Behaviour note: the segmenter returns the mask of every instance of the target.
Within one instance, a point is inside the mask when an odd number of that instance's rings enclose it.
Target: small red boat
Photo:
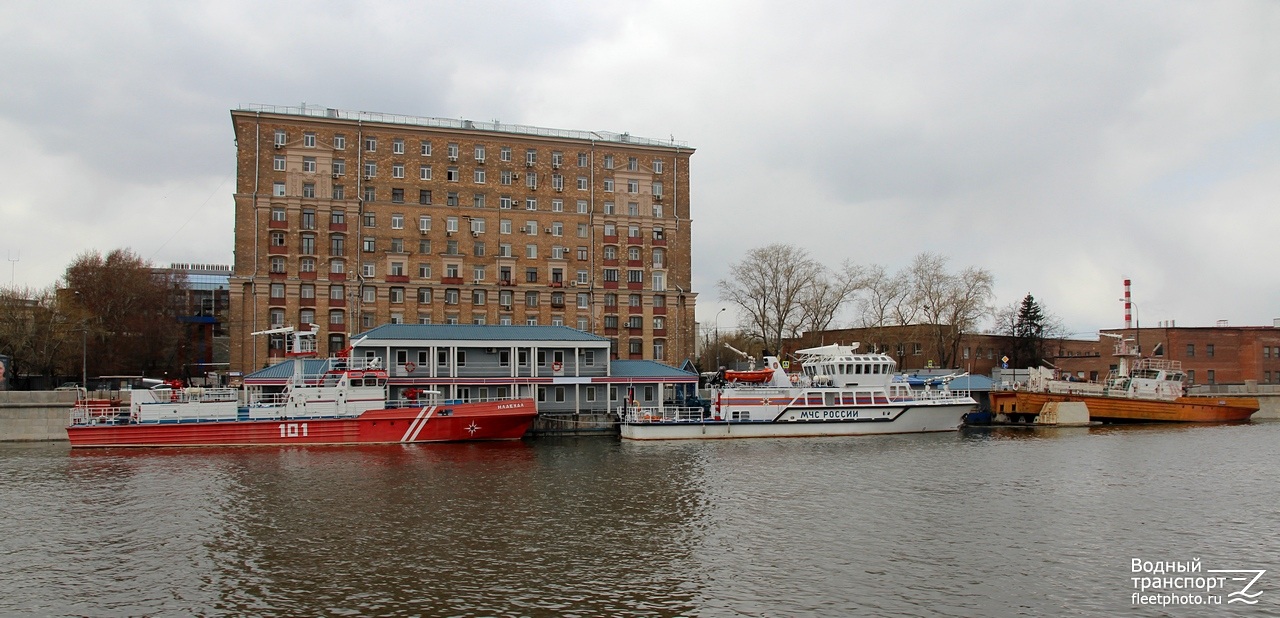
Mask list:
[[[440,401],[435,391],[416,391],[399,400],[386,400],[387,372],[362,358],[324,360],[322,370],[316,375],[303,375],[304,361],[295,359],[295,373],[282,393],[259,396],[242,406],[236,389],[164,388],[132,391],[127,407],[123,402],[81,401],[72,410],[68,436],[73,447],[201,446],[395,443],[521,439],[537,416],[536,403],[529,398],[470,401]]]
[[[766,369],[743,371],[726,370],[724,373],[726,382],[759,383],[767,382],[772,379],[775,370],[766,368]]]

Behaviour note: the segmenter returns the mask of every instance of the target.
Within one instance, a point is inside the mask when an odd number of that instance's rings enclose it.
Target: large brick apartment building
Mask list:
[[[350,335],[385,323],[562,325],[607,337],[616,358],[660,360],[675,365],[694,352],[696,294],[690,290],[689,160],[694,150],[683,143],[628,135],[304,107],[247,106],[231,111],[237,148],[234,272],[231,277],[232,370],[252,371],[284,356],[283,339],[250,335],[277,326],[319,325],[321,352],[336,352],[347,345]]]

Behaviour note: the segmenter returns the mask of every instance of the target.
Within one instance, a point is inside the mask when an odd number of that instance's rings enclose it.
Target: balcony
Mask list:
[[[643,245],[643,236],[627,236],[627,245]]]
[[[627,289],[632,290],[643,290],[644,282],[628,282]]]
[[[346,307],[346,300],[343,298],[334,299],[333,297],[328,300],[328,306],[331,308],[342,308]]]
[[[603,259],[603,266],[619,266],[619,260],[617,259]]]
[[[653,246],[659,246],[663,247],[667,246],[667,240],[664,238],[655,238],[651,241]]]
[[[329,272],[326,278],[330,281],[346,281],[347,277],[345,272],[339,273]]]
[[[499,286],[513,286],[516,284],[512,280],[508,279],[503,279],[498,281]]]
[[[441,278],[441,283],[444,284],[459,285],[463,284],[464,280],[462,277],[450,277],[446,276]]]
[[[288,220],[280,220],[270,219],[268,225],[269,229],[288,229]]]
[[[268,247],[268,255],[284,255],[288,254],[288,246],[283,246],[272,245]]]
[[[328,229],[331,231],[340,231],[344,232],[347,231],[347,225],[344,221],[344,223],[330,223]]]
[[[389,283],[408,283],[411,278],[407,275],[387,275],[385,280]]]
[[[273,271],[269,273],[269,280],[286,280],[288,277],[288,273],[284,271]]]
[[[316,304],[316,299],[313,297],[301,297],[299,300],[299,306],[306,307],[314,307]]]
[[[652,313],[655,315],[667,315],[667,308],[664,306],[654,306],[652,309]]]
[[[299,279],[307,281],[312,281],[316,280],[318,276],[316,271],[303,271],[299,273]]]
[[[553,281],[548,283],[549,287],[554,288],[561,288],[565,287],[563,281]]]
[[[627,265],[630,267],[643,267],[644,265],[643,260],[628,260]]]
[[[619,282],[615,281],[603,281],[603,289],[619,289]]]
[[[618,243],[618,237],[615,233],[615,235],[607,235],[603,236],[603,242],[606,243],[614,243],[614,244]]]

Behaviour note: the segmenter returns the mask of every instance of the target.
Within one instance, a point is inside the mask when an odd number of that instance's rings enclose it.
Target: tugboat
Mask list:
[[[945,380],[941,387],[916,390],[896,375],[896,361],[882,353],[859,353],[856,345],[831,345],[800,350],[795,355],[803,364],[803,371],[789,376],[776,356],[763,354],[764,368],[732,375],[726,374],[714,384],[711,407],[662,407],[646,408],[630,405],[618,409],[622,439],[631,440],[720,439],[728,438],[836,436],[957,431],[965,413],[976,410],[976,401],[966,392],[950,391]]]
[[[405,443],[453,441],[519,440],[527,431],[538,413],[531,398],[498,399],[478,401],[441,401],[436,391],[416,390],[395,401],[387,399],[387,372],[376,360],[353,357],[349,347],[333,359],[314,359],[316,329],[299,333],[288,327],[254,334],[282,334],[290,336],[290,356],[294,356],[294,372],[282,393],[253,395],[242,405],[243,391],[227,388],[185,388],[171,383],[152,389],[130,391],[130,402],[82,399],[72,408],[68,435],[72,447],[122,447]]]
[[[1185,397],[1185,376],[1180,361],[1141,357],[1133,340],[1109,333],[1100,334],[1117,339],[1114,354],[1118,359],[1117,369],[1110,374],[1104,382],[1081,382],[1062,379],[1049,368],[1031,368],[1027,388],[1013,391],[994,391],[990,394],[992,411],[1015,419],[1035,417],[1047,402],[1084,402],[1088,408],[1090,420],[1113,423],[1158,422],[1219,422],[1248,420],[1260,407],[1256,398],[1224,397]]]

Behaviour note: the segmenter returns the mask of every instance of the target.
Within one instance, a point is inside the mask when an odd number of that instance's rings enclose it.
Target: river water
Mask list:
[[[851,616],[1280,615],[1280,490],[1280,422],[1237,425],[1050,429],[970,429],[958,433],[847,438],[632,444],[606,438],[546,439],[521,443],[356,447],[111,450],[72,451],[62,444],[0,444],[0,615],[525,616]],[[1133,577],[1185,575],[1132,572],[1133,561],[1198,562],[1202,569],[1267,569],[1247,592],[1265,591],[1253,606],[1225,601],[1245,584],[1226,581],[1222,606],[1135,603]]]

